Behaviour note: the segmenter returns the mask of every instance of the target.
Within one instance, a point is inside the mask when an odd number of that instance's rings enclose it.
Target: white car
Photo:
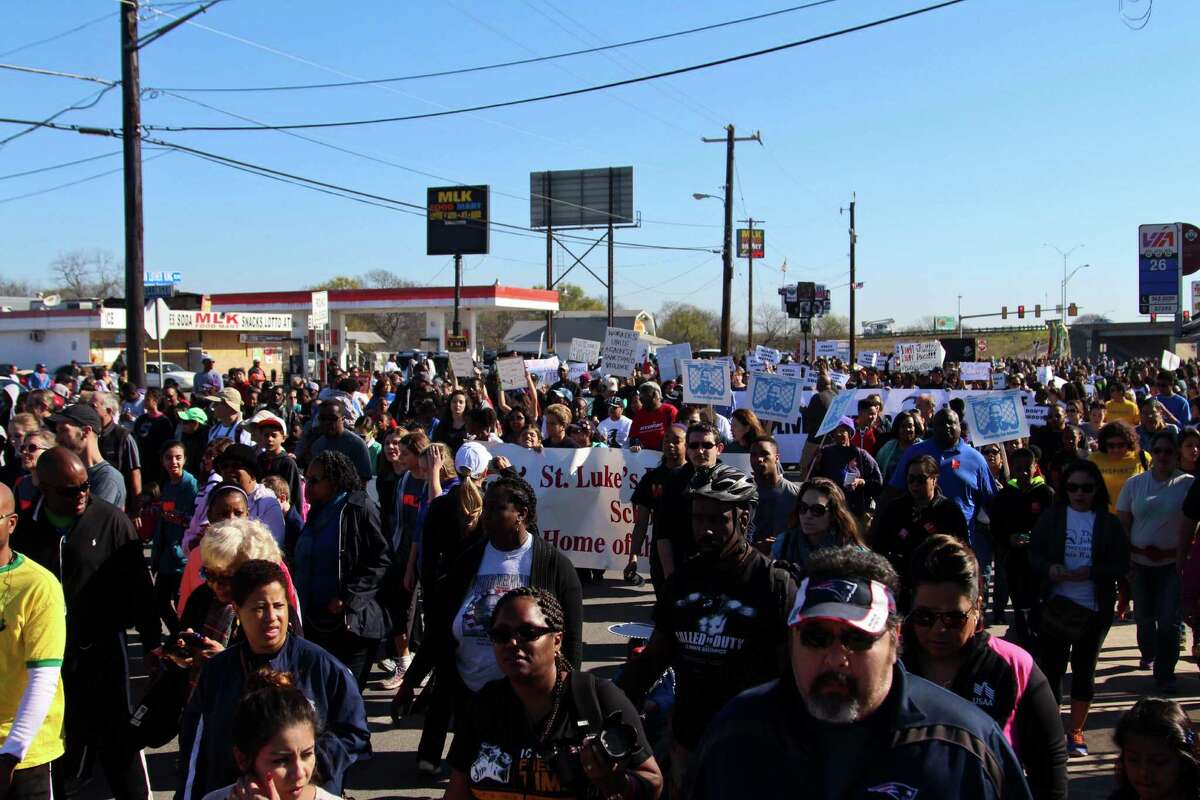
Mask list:
[[[146,365],[146,377],[147,385],[161,388],[166,379],[173,379],[181,391],[189,392],[192,390],[194,373],[173,362],[162,361],[162,373],[159,372],[159,365],[157,361],[148,361]]]

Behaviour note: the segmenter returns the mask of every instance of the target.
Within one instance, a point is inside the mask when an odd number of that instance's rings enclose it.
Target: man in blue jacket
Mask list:
[[[808,575],[799,588],[789,617],[791,674],[747,691],[730,702],[712,724],[695,758],[689,782],[693,799],[747,797],[763,800],[794,797],[799,790],[807,796],[883,800],[966,797],[982,800],[1031,797],[1019,761],[993,721],[970,703],[929,682],[906,673],[898,661],[900,619],[895,609],[896,574],[884,557],[848,546],[820,551],[808,561]]]

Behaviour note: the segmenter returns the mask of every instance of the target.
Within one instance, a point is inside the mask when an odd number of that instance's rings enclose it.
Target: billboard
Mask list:
[[[765,258],[765,235],[762,229],[757,228],[753,229],[737,229],[737,249],[738,257],[760,259]]]
[[[590,169],[535,172],[530,174],[530,227],[537,228],[605,227],[611,222],[615,225],[632,225],[636,223],[633,207],[633,166]]]
[[[434,187],[427,189],[427,255],[483,255],[489,253],[489,186]]]
[[[1180,227],[1178,223],[1140,225],[1138,230],[1139,246],[1139,314],[1157,313],[1175,314],[1179,308],[1180,254]]]
[[[934,331],[951,331],[955,330],[957,326],[955,317],[948,315],[939,315],[934,317]]]

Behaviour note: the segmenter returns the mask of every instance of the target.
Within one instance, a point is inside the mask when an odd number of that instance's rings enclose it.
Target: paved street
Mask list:
[[[1087,735],[1091,756],[1070,760],[1071,798],[1104,799],[1111,793],[1114,752],[1110,734],[1120,714],[1154,688],[1149,672],[1139,672],[1133,622],[1115,623],[1109,635],[1097,672],[1097,698],[1088,724]],[[374,758],[351,771],[346,792],[358,800],[369,798],[441,798],[444,783],[419,780],[415,770],[415,751],[419,735],[420,720],[415,718],[399,729],[392,728],[389,713],[390,694],[374,688],[367,692],[367,708],[373,732]],[[618,622],[647,620],[652,596],[648,585],[640,590],[626,586],[612,573],[600,586],[585,586],[585,667],[609,676],[624,658],[625,640],[610,633],[607,627]],[[1200,674],[1189,656],[1179,664],[1179,700],[1193,717],[1200,713]],[[164,794],[174,789],[175,744],[147,755],[156,792]],[[102,779],[95,780],[89,799],[108,797]],[[1003,634],[1003,628],[994,628],[992,633]]]

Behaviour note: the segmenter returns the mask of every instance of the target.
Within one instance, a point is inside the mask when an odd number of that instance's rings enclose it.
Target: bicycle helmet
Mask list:
[[[749,508],[756,507],[758,499],[757,487],[751,478],[741,471],[729,465],[719,463],[711,469],[696,473],[690,480],[687,489],[688,496],[695,498],[702,498]]]

